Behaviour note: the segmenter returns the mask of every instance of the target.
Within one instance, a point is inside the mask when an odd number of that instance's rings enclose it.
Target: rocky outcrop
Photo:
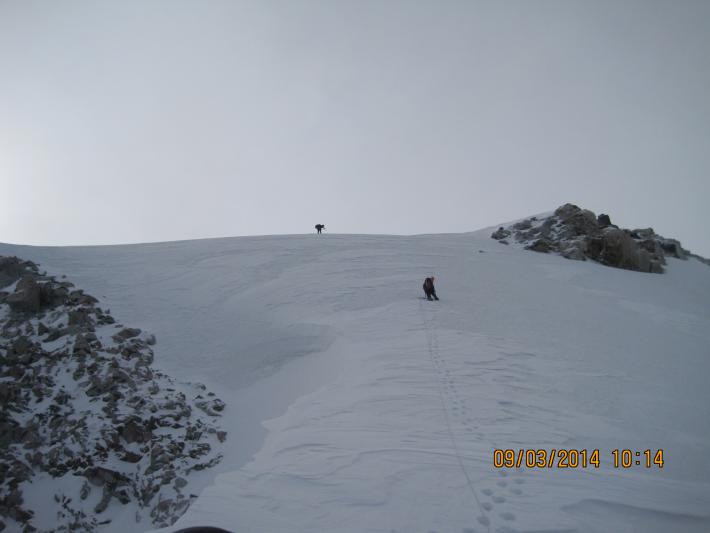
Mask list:
[[[26,483],[41,475],[54,477],[62,488],[50,501],[43,502],[42,512],[58,516],[53,531],[75,530],[94,531],[100,523],[107,523],[124,506],[134,506],[136,519],[150,520],[149,528],[171,525],[188,507],[192,497],[185,492],[191,473],[213,466],[222,458],[218,451],[227,434],[218,427],[219,419],[226,406],[201,384],[177,383],[152,367],[155,336],[121,325],[90,296],[70,283],[40,273],[34,263],[0,256],[0,286],[5,289],[0,300],[0,523],[12,530],[33,532],[35,511],[25,500]]]
[[[598,217],[592,212],[572,204],[565,204],[557,209],[552,216],[539,220],[535,217],[515,223],[507,228],[501,227],[490,236],[506,245],[512,238],[529,250],[545,253],[558,253],[567,259],[582,260],[590,259],[609,266],[642,272],[663,273],[667,256],[683,259],[693,256],[706,263],[709,261],[694,255],[683,249],[679,241],[662,237],[654,232],[652,228],[628,230],[620,228],[612,223],[609,215],[601,213]]]

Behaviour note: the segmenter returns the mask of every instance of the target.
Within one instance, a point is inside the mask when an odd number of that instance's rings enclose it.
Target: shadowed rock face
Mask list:
[[[34,510],[26,505],[22,487],[40,472],[67,480],[62,492],[54,495],[57,514],[56,530],[94,531],[106,518],[105,513],[113,500],[125,505],[131,504],[157,527],[170,526],[188,508],[191,498],[184,490],[190,473],[215,465],[222,457],[216,451],[227,435],[217,425],[225,404],[200,384],[178,383],[152,368],[154,336],[117,324],[111,315],[97,306],[98,300],[67,282],[60,282],[38,271],[36,264],[13,257],[0,257],[0,312],[0,430],[0,529],[33,531]]]
[[[6,300],[8,304],[13,311],[36,313],[40,308],[40,287],[32,276],[23,276],[17,284],[15,292],[9,295]]]
[[[36,270],[36,265],[30,261],[25,261],[21,260],[16,257],[4,257],[0,257],[0,287],[4,287],[13,283],[19,279],[29,271]]]
[[[501,227],[490,236],[506,245],[511,238],[524,245],[526,249],[544,253],[555,252],[569,259],[580,260],[591,259],[608,266],[643,272],[662,273],[668,256],[684,259],[695,257],[707,264],[707,260],[691,254],[681,246],[680,242],[674,239],[668,239],[656,234],[652,228],[629,230],[620,228],[612,223],[609,215],[601,213],[598,217],[592,212],[568,203],[558,208],[551,217],[539,220],[534,217],[514,224],[507,228]]]

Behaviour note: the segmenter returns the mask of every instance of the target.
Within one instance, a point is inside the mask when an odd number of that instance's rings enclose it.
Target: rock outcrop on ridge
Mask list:
[[[590,259],[609,266],[642,272],[663,273],[667,257],[686,259],[691,256],[708,264],[708,260],[695,255],[684,249],[678,240],[666,238],[656,234],[652,228],[628,230],[620,228],[612,223],[608,214],[601,214],[597,217],[593,212],[568,203],[556,209],[553,215],[540,219],[533,217],[496,230],[491,237],[504,244],[509,244],[511,240],[521,244],[527,249],[544,253],[555,252],[569,259],[580,260]]]
[[[218,421],[225,404],[200,384],[179,384],[152,367],[154,336],[117,324],[111,314],[97,305],[99,301],[68,283],[40,273],[36,264],[13,257],[0,257],[0,531],[93,531],[119,514],[130,508],[136,521],[147,520],[155,528],[170,525],[187,509],[193,496],[184,492],[190,473],[215,465],[221,457],[217,450],[227,434],[219,430]]]

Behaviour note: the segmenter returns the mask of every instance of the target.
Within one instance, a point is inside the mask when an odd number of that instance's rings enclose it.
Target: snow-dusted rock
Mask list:
[[[128,339],[136,337],[141,334],[141,330],[137,328],[124,328],[119,332],[113,336],[114,341],[118,342],[122,342]]]
[[[493,233],[492,238],[499,240],[505,239],[511,235],[511,231],[507,230],[502,227],[500,227],[497,231]]]
[[[561,206],[549,217],[539,220],[534,217],[513,224],[507,228],[501,227],[490,236],[508,245],[507,238],[511,236],[526,249],[543,253],[556,252],[568,259],[581,260],[591,259],[612,267],[652,273],[662,273],[666,255],[686,260],[690,253],[683,249],[679,241],[658,236],[651,228],[628,230],[619,228],[611,222],[609,215],[603,213],[597,217],[593,212],[568,203]]]
[[[216,451],[226,434],[218,429],[217,420],[226,404],[217,399],[203,400],[204,385],[179,384],[152,368],[154,337],[129,326],[116,332],[111,315],[97,307],[98,300],[67,283],[39,274],[34,263],[0,256],[0,280],[15,285],[0,304],[0,502],[1,529],[32,530],[93,530],[116,514],[116,506],[134,506],[136,518],[147,517],[155,527],[170,525],[188,508],[191,499],[181,492],[191,472],[214,466],[222,456]],[[34,524],[35,510],[24,498],[25,485],[44,475],[57,482],[53,500],[41,502],[46,515],[47,505],[56,505],[56,524]]]
[[[550,242],[542,237],[541,239],[537,239],[530,244],[526,246],[526,249],[542,253],[548,253],[553,249]]]

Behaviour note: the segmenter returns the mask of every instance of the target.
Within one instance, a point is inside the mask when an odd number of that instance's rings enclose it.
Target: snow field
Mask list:
[[[483,231],[470,234],[415,236],[314,235],[223,239],[109,247],[63,248],[0,247],[0,252],[38,261],[52,273],[66,273],[118,318],[157,335],[156,366],[177,379],[204,382],[228,403],[223,420],[229,433],[224,461],[189,481],[198,498],[173,528],[211,524],[235,531],[438,531],[706,531],[710,529],[710,467],[706,459],[710,429],[710,357],[710,269],[697,261],[669,260],[667,274],[654,275],[618,270],[587,262],[577,262],[500,245]],[[601,449],[600,469],[497,469],[492,466],[494,448]],[[665,468],[612,468],[610,449],[665,449]],[[441,302],[422,301],[421,280],[434,273]]]

